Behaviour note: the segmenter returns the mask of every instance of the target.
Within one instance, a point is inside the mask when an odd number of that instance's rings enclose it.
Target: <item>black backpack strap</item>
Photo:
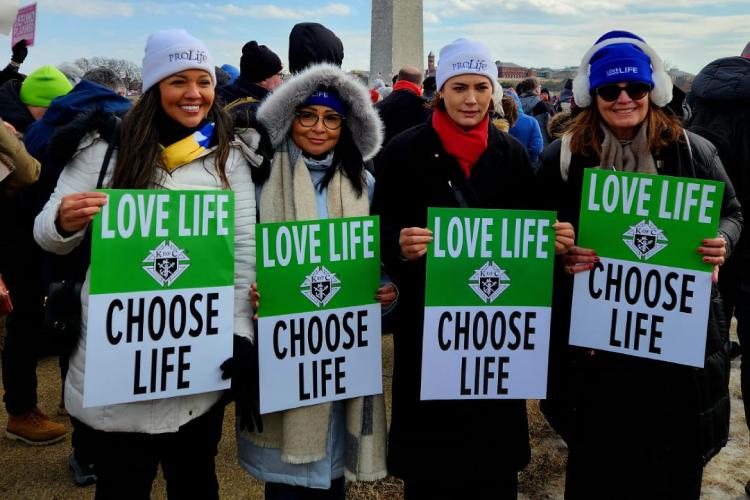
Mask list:
[[[115,116],[115,123],[101,167],[97,183],[97,189],[101,189],[103,184],[104,179],[114,150],[118,145],[120,137],[122,120],[119,117]]]

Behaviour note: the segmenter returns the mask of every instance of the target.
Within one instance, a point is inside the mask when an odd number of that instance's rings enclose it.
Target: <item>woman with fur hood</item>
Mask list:
[[[44,250],[62,255],[70,252],[84,241],[90,221],[107,201],[106,194],[94,191],[103,173],[103,186],[114,189],[203,190],[233,189],[234,193],[234,341],[254,336],[248,295],[255,273],[255,201],[251,167],[260,163],[253,153],[233,135],[231,120],[215,98],[216,79],[211,55],[203,43],[183,30],[158,31],[148,38],[143,61],[143,95],[124,118],[116,153],[108,147],[108,139],[97,133],[87,135],[60,175],[52,196],[35,220],[34,238]],[[87,428],[98,445],[94,457],[97,485],[96,498],[148,499],[159,465],[165,475],[168,498],[219,499],[219,486],[215,471],[215,458],[222,431],[225,404],[222,391],[217,391],[121,404],[89,407],[84,406],[83,397],[88,337],[102,333],[88,328],[89,282],[88,273],[81,294],[81,334],[73,351],[65,383],[65,406],[70,415]],[[204,58],[172,58],[174,53],[200,53]]]
[[[267,98],[258,110],[258,118],[268,132],[276,150],[268,179],[259,189],[259,222],[274,222],[361,216],[369,215],[374,179],[364,168],[364,161],[374,157],[382,142],[382,124],[371,104],[367,89],[336,66],[319,63],[297,74]],[[261,432],[251,426],[245,430],[242,404],[239,408],[238,451],[241,465],[255,477],[265,481],[265,498],[288,498],[343,499],[345,495],[345,479],[373,481],[385,477],[385,413],[382,394],[293,409],[264,415]],[[376,291],[376,298],[384,307],[393,302],[396,292],[391,283]],[[254,285],[251,299],[257,310],[259,297]]]

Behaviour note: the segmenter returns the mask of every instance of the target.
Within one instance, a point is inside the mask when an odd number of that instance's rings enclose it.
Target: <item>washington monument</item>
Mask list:
[[[380,78],[390,84],[391,77],[401,68],[405,66],[415,66],[424,71],[423,48],[423,0],[372,0],[371,36],[370,81]]]

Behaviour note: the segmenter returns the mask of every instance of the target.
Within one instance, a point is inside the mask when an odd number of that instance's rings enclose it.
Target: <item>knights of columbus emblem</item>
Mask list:
[[[183,250],[178,247],[172,242],[167,240],[162,242],[154,249],[149,251],[149,255],[143,260],[143,269],[162,286],[171,286],[174,282],[189,266],[189,259]]]
[[[341,286],[340,280],[323,266],[320,266],[315,268],[311,274],[307,276],[301,285],[301,293],[318,307],[325,306],[339,290]]]
[[[510,286],[510,279],[505,271],[492,261],[486,263],[471,276],[469,286],[485,303],[491,303],[503,292]]]
[[[650,221],[643,220],[634,226],[630,226],[629,230],[625,232],[623,241],[639,259],[647,260],[668,245],[666,244],[668,240],[664,234],[663,230],[660,229]]]

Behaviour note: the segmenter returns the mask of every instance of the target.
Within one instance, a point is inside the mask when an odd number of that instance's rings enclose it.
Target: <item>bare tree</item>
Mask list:
[[[90,58],[79,58],[73,63],[80,68],[84,73],[96,67],[104,67],[112,70],[124,81],[128,89],[136,89],[140,86],[141,76],[141,66],[125,59],[117,59],[98,56]]]

